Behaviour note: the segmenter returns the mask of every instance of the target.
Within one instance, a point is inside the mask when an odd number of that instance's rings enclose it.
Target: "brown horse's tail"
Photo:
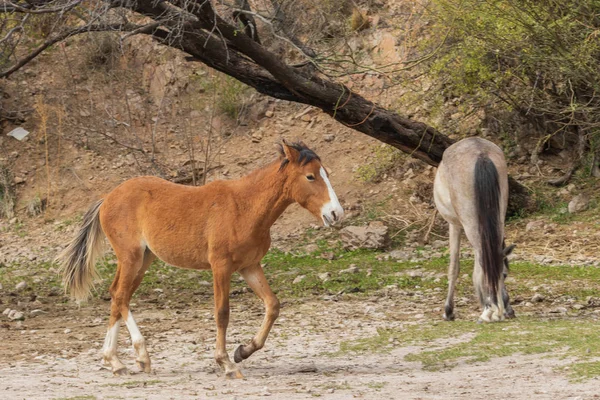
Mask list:
[[[102,204],[103,200],[99,200],[91,206],[89,210],[84,215],[81,226],[77,235],[61,253],[55,260],[60,264],[63,278],[63,284],[65,289],[65,293],[70,293],[71,297],[78,301],[86,300],[89,297],[95,281],[98,277],[95,265],[96,259],[101,255],[104,235],[99,220],[99,211]]]
[[[474,174],[475,188],[475,199],[481,245],[481,266],[483,270],[483,283],[487,288],[490,295],[492,304],[498,306],[502,304],[498,299],[500,280],[504,268],[502,246],[503,238],[501,233],[500,208],[500,187],[498,171],[490,158],[486,154],[481,154],[476,161]],[[482,304],[486,303],[482,297]]]

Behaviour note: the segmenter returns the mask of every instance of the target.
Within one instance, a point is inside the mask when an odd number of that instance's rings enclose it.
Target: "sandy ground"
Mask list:
[[[305,399],[315,397],[330,399],[362,398],[367,399],[600,399],[598,380],[571,383],[554,368],[569,361],[549,357],[516,355],[473,364],[461,362],[454,368],[431,372],[422,369],[420,363],[404,361],[404,356],[424,348],[387,343],[381,352],[356,354],[340,351],[340,343],[377,335],[377,328],[396,328],[433,318],[440,318],[435,307],[418,301],[407,307],[399,297],[378,297],[332,301],[321,299],[283,303],[282,312],[265,347],[242,364],[243,380],[226,380],[213,359],[215,332],[210,299],[207,295],[158,303],[140,302],[132,308],[148,344],[153,366],[152,374],[137,373],[132,349],[124,325],[120,337],[120,358],[130,369],[130,376],[115,376],[101,366],[100,354],[108,313],[108,302],[99,300],[79,308],[71,304],[58,303],[46,308],[49,312],[18,323],[2,321],[0,328],[0,399],[110,398],[169,399],[215,398],[222,399],[251,399],[267,397],[287,399]],[[232,317],[228,334],[228,348],[231,354],[236,346],[252,337],[262,318],[262,305],[247,293],[232,300]],[[471,305],[458,310],[463,318],[476,319],[478,309]]]

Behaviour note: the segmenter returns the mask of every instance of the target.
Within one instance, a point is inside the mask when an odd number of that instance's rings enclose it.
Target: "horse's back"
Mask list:
[[[434,199],[439,212],[448,221],[457,225],[469,221],[476,221],[474,204],[475,200],[475,170],[478,160],[482,157],[491,160],[495,167],[499,178],[501,207],[505,212],[508,196],[508,184],[507,167],[502,150],[492,142],[478,137],[472,137],[460,141],[448,147],[444,153],[436,175],[434,186]]]
[[[105,197],[100,213],[100,221],[104,232],[114,248],[133,249],[148,247],[151,251],[164,261],[174,265],[189,267],[189,259],[201,264],[206,261],[206,252],[210,232],[215,231],[218,219],[222,214],[221,207],[226,207],[227,197],[221,181],[201,187],[179,185],[153,176],[145,176],[130,179],[118,186]]]

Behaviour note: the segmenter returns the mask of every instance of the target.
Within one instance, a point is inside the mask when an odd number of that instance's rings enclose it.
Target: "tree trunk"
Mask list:
[[[429,126],[380,107],[343,85],[319,73],[317,68],[310,60],[299,66],[287,65],[282,58],[262,45],[254,33],[253,12],[249,10],[248,2],[244,0],[236,1],[243,6],[234,11],[237,18],[249,22],[243,26],[253,33],[251,37],[219,16],[215,11],[210,0],[171,0],[158,2],[154,0],[138,0],[130,2],[111,3],[111,7],[122,7],[150,18],[155,21],[142,27],[125,22],[118,29],[137,34],[148,34],[164,45],[182,50],[191,56],[188,60],[199,61],[252,87],[261,93],[276,98],[314,106],[322,110],[340,123],[399,149],[404,152],[433,166],[438,165],[446,148],[452,144],[453,140]],[[511,196],[511,210],[526,208],[527,191],[515,181],[510,179],[511,193],[520,195]],[[85,30],[85,26],[62,34],[70,36]],[[12,68],[1,73],[0,77],[6,77],[16,69]],[[111,29],[115,26],[105,25]]]

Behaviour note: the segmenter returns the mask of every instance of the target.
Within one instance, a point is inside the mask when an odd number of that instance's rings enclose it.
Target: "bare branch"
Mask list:
[[[96,25],[88,25],[65,31],[53,37],[49,38],[34,50],[22,58],[11,67],[6,70],[0,72],[0,78],[6,78],[24,66],[40,54],[49,47],[68,38],[85,32],[102,31],[124,31],[133,30],[139,28],[139,25],[121,24],[98,24]]]
[[[12,12],[16,12],[30,14],[42,14],[64,12],[68,11],[80,4],[84,0],[76,0],[71,3],[66,4],[61,6],[50,8],[34,8],[32,4],[22,5],[16,4],[9,1],[5,1],[0,4],[0,13]]]

